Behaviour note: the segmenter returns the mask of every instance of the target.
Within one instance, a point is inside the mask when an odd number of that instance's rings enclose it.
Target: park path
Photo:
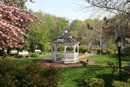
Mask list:
[[[37,60],[36,62],[43,65],[44,66],[48,66],[61,67],[72,67],[77,66],[81,66],[83,65],[79,63],[69,64],[56,63],[48,62],[50,59],[44,59],[40,60]],[[81,58],[87,57],[92,55],[94,54],[84,54],[86,55],[79,56],[79,61],[86,61],[88,59],[83,59]],[[90,60],[88,61],[88,65],[94,65],[95,62]]]

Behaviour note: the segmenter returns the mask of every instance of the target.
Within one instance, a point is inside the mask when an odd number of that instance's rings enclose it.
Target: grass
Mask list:
[[[41,55],[37,58],[21,58],[11,59],[7,59],[10,61],[14,61],[12,62],[18,63],[23,65],[27,63],[35,63],[35,61],[42,59],[44,59],[51,58],[51,54],[47,54],[45,55]]]
[[[85,67],[81,66],[79,67],[73,67],[61,68],[61,70],[63,77],[62,83],[59,84],[58,87],[86,87],[85,79],[88,79],[93,77],[98,78],[102,78],[105,82],[105,87],[111,87],[113,79],[114,80],[119,80],[119,74],[118,72],[114,72],[114,74],[112,68],[108,67],[110,66],[87,66]],[[129,76],[127,73],[122,72],[122,79],[123,81],[127,81],[128,78],[130,78],[130,74]]]
[[[88,59],[96,62],[94,63],[97,64],[106,64],[106,66],[108,61],[111,62],[115,63],[119,61],[118,58],[118,56],[116,55],[91,55],[93,56],[89,56],[85,58],[82,59]],[[128,65],[129,61],[130,58],[121,57],[121,60],[122,66]]]

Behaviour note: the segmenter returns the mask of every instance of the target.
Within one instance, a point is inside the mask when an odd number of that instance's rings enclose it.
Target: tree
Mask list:
[[[110,19],[111,21],[112,22],[113,22],[112,20],[114,20],[114,22],[115,23],[111,23],[112,26],[109,26],[111,25],[108,26],[112,28],[114,33],[120,35],[124,37],[130,37],[130,33],[129,22],[128,23],[130,16],[130,7],[129,9],[130,4],[130,0],[85,0],[85,2],[86,2],[90,5],[86,7],[91,8],[97,8],[97,10],[102,10],[111,12],[116,14],[115,17]],[[108,21],[109,19],[107,19],[107,23]]]
[[[21,47],[23,46],[18,44],[26,43],[28,42],[24,41],[24,38],[22,38],[28,36],[27,33],[29,30],[28,25],[31,23],[35,24],[34,23],[34,21],[37,21],[42,23],[43,22],[38,19],[40,18],[38,18],[28,11],[23,9],[18,8],[13,6],[9,6],[5,4],[2,2],[0,2],[0,37],[1,35],[0,40],[0,45],[3,49],[5,47],[14,48],[12,47],[19,48],[23,48]]]
[[[91,6],[94,7],[107,11],[113,12],[116,13],[128,13],[129,15],[130,7],[129,9],[130,0],[83,0],[86,2],[90,5],[91,8]],[[86,6],[88,7],[90,7],[88,6]]]
[[[81,35],[82,35],[81,31],[82,27],[82,21],[80,20],[74,19],[76,20],[73,20],[69,26],[70,35],[71,33],[73,37],[77,40],[81,40]]]
[[[13,6],[23,9],[25,9],[26,8],[25,3],[25,1],[23,0],[13,0],[15,1],[7,0],[0,0],[0,1],[5,3],[6,5]]]

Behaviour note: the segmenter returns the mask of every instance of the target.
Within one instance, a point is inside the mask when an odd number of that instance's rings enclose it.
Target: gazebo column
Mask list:
[[[79,62],[79,44],[77,44],[77,59]]]
[[[55,43],[54,45],[54,47],[55,51],[54,49],[55,53],[55,62],[57,58],[57,47]]]
[[[73,55],[73,60],[75,63],[76,52],[75,54],[76,45],[74,45],[73,47],[74,57]]]
[[[65,62],[66,54],[66,48],[69,46],[65,45],[64,46],[64,60]]]

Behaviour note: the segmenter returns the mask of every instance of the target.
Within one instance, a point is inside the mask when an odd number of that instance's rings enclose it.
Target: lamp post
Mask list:
[[[121,37],[118,36],[115,41],[117,45],[118,49],[118,53],[119,63],[119,79],[121,82],[121,56],[120,55],[121,51],[120,53],[122,42]]]

